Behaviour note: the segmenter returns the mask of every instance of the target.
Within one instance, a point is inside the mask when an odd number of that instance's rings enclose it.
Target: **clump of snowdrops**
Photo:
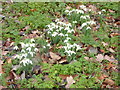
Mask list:
[[[20,42],[20,46],[22,46],[20,48],[17,46],[14,47],[14,50],[18,50],[18,51],[14,58],[17,60],[19,60],[19,64],[24,65],[22,66],[26,66],[30,64],[33,64],[32,58],[36,55],[35,54],[38,50],[36,47],[35,40],[33,39],[30,39],[26,40],[26,42]]]

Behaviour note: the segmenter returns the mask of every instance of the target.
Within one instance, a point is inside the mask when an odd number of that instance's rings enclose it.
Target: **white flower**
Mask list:
[[[48,42],[48,40],[45,41]]]
[[[73,21],[73,23],[77,23],[77,21]]]
[[[72,27],[71,23],[69,23],[65,26]]]
[[[20,43],[23,49],[25,46],[26,45],[22,42],[20,42]]]
[[[31,51],[31,47],[29,47],[25,50],[30,51]]]
[[[96,24],[95,21],[90,21],[87,23],[91,25]]]
[[[29,47],[30,43],[28,43],[24,45],[26,46],[24,47]]]
[[[70,56],[73,54],[77,54],[73,51],[69,50],[68,51],[64,51],[69,55],[67,56]]]
[[[24,53],[19,56],[24,57],[26,58],[28,54],[26,53]]]
[[[86,15],[84,16],[79,17],[82,19],[88,19],[86,18],[90,19],[89,15]]]
[[[49,42],[46,46],[50,47],[50,46]]]
[[[104,9],[101,10],[104,12],[106,12],[106,10]]]
[[[87,27],[86,30],[91,29],[90,27]]]
[[[35,47],[35,44],[33,43],[29,45],[31,46],[29,47]]]
[[[30,42],[35,42],[35,40],[33,39],[31,39]]]
[[[59,36],[64,36],[64,34],[62,33],[60,33]]]
[[[59,19],[56,19],[55,22],[59,22]]]
[[[68,34],[66,34],[64,35],[68,37]]]
[[[14,49],[17,50],[19,49],[18,46],[15,46]]]
[[[25,53],[25,50],[23,49],[20,51],[23,53]]]
[[[87,9],[85,5],[80,5],[80,8],[84,10],[85,11],[87,11]]]
[[[66,31],[71,29],[69,27],[65,27],[64,31],[65,29]]]
[[[68,41],[69,40],[64,40],[64,43],[67,43]]]
[[[13,57],[21,60],[22,58],[22,56],[20,55],[16,55]]]
[[[69,12],[69,10],[65,10],[65,12]]]
[[[46,33],[51,34],[51,32],[49,31]]]
[[[26,65],[27,64],[33,64],[32,61],[27,58],[25,58],[21,61],[19,62],[22,63],[25,67]]]
[[[15,55],[14,58],[19,58],[19,55]]]
[[[82,48],[80,46],[74,43],[73,45],[76,47],[76,51],[80,50]]]
[[[34,53],[35,52],[28,52],[33,58]]]
[[[57,32],[53,32],[52,36],[55,37],[58,33]]]
[[[86,22],[81,25],[81,29],[85,26],[87,26],[87,23]]]
[[[101,14],[100,10],[98,13],[99,14]]]
[[[55,25],[56,30],[59,26],[57,25]]]
[[[79,10],[78,13],[79,15],[79,13],[84,14],[84,11],[83,10]]]
[[[37,49],[36,47],[34,50],[35,52],[39,50]]]
[[[0,78],[2,75],[2,73],[0,73]]]
[[[59,27],[60,30],[64,29],[62,28],[64,27]]]
[[[43,48],[46,48],[44,45]]]

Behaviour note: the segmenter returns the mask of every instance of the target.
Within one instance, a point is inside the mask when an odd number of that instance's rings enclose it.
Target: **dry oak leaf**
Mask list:
[[[60,56],[55,54],[56,53],[50,52],[49,53],[52,59],[57,60],[61,59],[61,57]]]
[[[96,57],[97,62],[98,61],[102,61],[104,58],[105,57],[101,54],[98,54]]]
[[[71,75],[70,77],[68,77],[66,78],[67,82],[67,86],[66,84],[65,88],[69,88],[74,82],[75,84],[75,81]]]
[[[63,59],[59,61],[60,64],[68,61],[65,59]]]
[[[108,43],[102,42],[103,46],[108,46]]]
[[[114,85],[115,83],[113,80],[109,79],[106,78],[104,82],[103,83],[110,85]]]
[[[111,48],[109,48],[109,51],[113,53],[114,52],[116,52]]]
[[[9,51],[2,51],[2,55],[6,55]]]
[[[3,72],[2,67],[3,61],[0,60],[0,74],[4,73]]]

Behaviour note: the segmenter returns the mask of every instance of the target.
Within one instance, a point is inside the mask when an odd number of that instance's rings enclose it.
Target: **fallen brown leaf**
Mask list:
[[[70,77],[68,77],[66,78],[67,82],[67,86],[66,84],[65,88],[69,88],[74,82],[75,84],[75,81],[71,75]]]
[[[119,25],[120,25],[120,21],[119,21],[114,24]]]
[[[12,63],[12,62],[11,58],[8,58],[7,61],[7,63]]]
[[[100,80],[104,80],[104,75],[103,77],[102,75],[97,78]]]
[[[111,48],[109,48],[109,51],[113,53],[114,52],[116,52]]]
[[[89,57],[84,57],[84,59],[89,60]]]
[[[103,46],[108,46],[108,43],[102,42]]]
[[[108,9],[109,12],[113,13],[116,12],[110,9]]]
[[[2,66],[3,62],[4,61],[0,60],[0,74],[4,73],[3,72]]]
[[[92,10],[90,11],[96,12],[97,10],[96,6],[92,5],[89,5],[88,8]]]
[[[105,54],[104,59],[105,59],[109,61],[114,61],[110,56],[106,55]]]
[[[67,60],[65,59],[63,59],[59,61],[58,63],[62,64],[61,63],[67,62]]]
[[[71,9],[71,7],[69,6],[67,6],[66,9]]]
[[[106,78],[104,82],[103,83],[110,85],[114,85],[115,83],[113,80],[109,79]]]
[[[70,77],[70,75],[65,75],[60,74],[59,77],[63,78],[61,79],[63,80],[67,78],[68,77]],[[71,75],[73,78],[77,77],[78,75],[76,73],[75,75]]]
[[[0,84],[0,90],[4,89],[2,88],[8,88],[4,86],[2,86]]]
[[[60,56],[55,54],[56,53],[50,52],[49,53],[52,59],[57,60],[61,59],[61,57]]]
[[[101,54],[99,54],[96,56],[96,60],[101,62],[104,58],[105,57]]]
[[[105,53],[105,50],[101,49],[100,48],[100,52]]]
[[[6,55],[9,51],[2,51],[2,55]]]

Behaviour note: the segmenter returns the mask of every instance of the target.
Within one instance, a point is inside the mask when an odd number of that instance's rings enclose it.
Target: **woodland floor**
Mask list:
[[[91,3],[87,2],[76,2],[72,3],[68,2],[59,2],[61,3],[55,2],[31,2],[33,3],[27,2],[2,2],[2,13],[0,14],[0,18],[1,18],[0,22],[2,26],[2,35],[0,41],[1,54],[0,65],[0,89],[3,88],[50,88],[54,89],[59,88],[114,88],[118,89],[120,87],[119,68],[118,62],[119,58],[119,52],[118,54],[119,46],[118,39],[120,34],[118,31],[120,23],[119,8],[119,3],[115,2],[103,2],[105,3],[95,2]]]

